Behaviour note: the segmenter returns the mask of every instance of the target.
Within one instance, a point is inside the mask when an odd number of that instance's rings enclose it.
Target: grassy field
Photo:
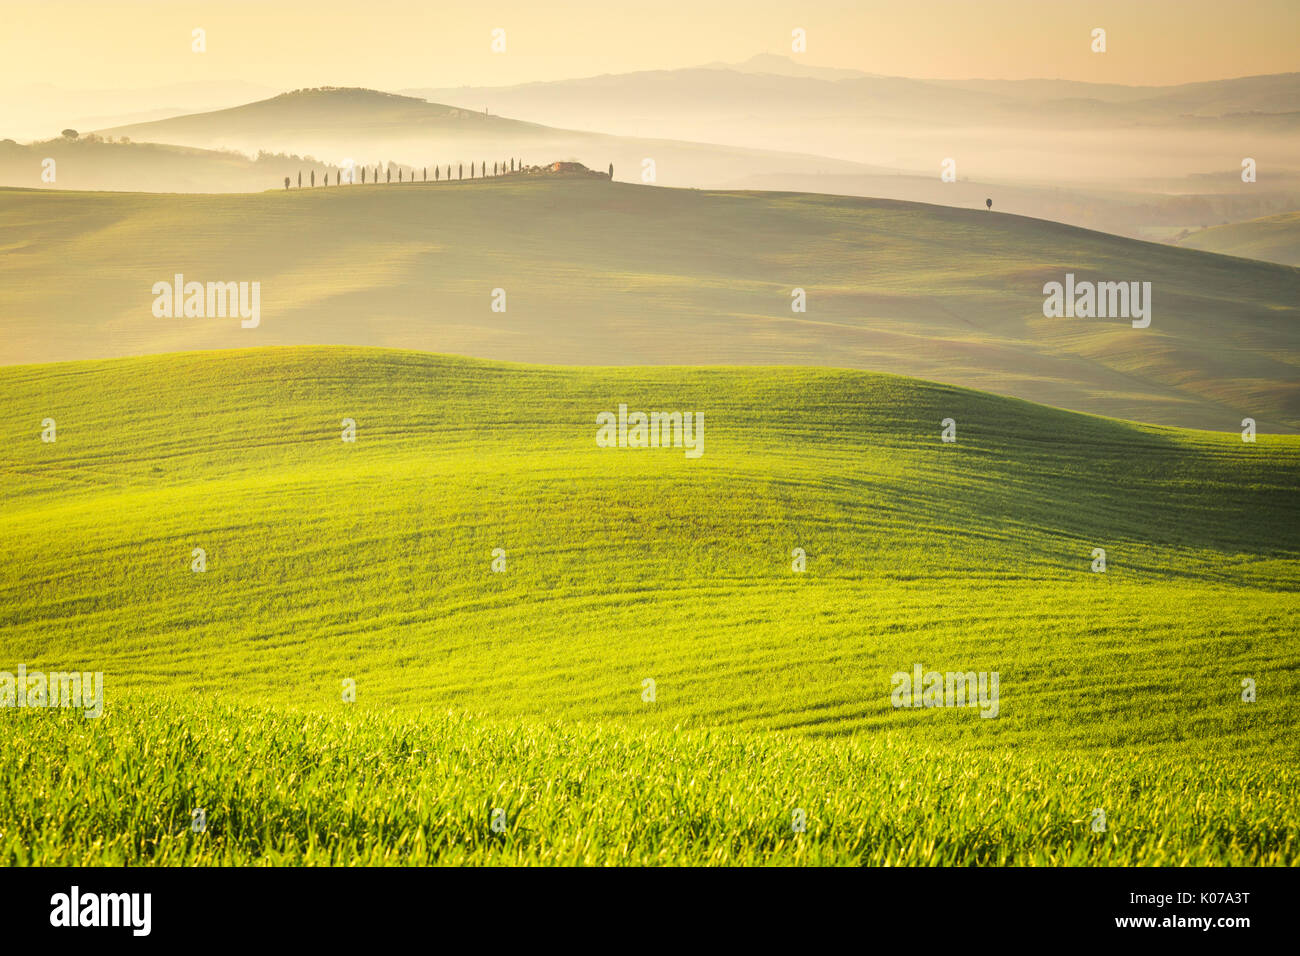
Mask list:
[[[1298,827],[1294,749],[1300,676],[1300,438],[1148,427],[900,377],[826,368],[552,368],[370,349],[294,347],[1,368],[0,669],[103,670],[106,716],[9,709],[0,761],[0,858],[7,862],[736,862],[1296,864]],[[595,418],[618,408],[704,412],[706,453],[597,448]],[[891,674],[913,668],[1000,673],[1000,713],[891,707]],[[196,805],[209,813],[203,836],[185,829]],[[939,441],[943,418],[956,419],[957,443]],[[357,421],[356,443],[340,441],[342,419]],[[1093,548],[1106,549],[1107,572],[1091,572]],[[44,418],[57,421],[57,442],[39,440]],[[1258,702],[1241,702],[1244,678],[1257,682]],[[207,551],[207,571],[191,571],[193,548]],[[792,571],[792,549],[806,549],[807,571]],[[794,809],[806,811],[807,833],[791,832]],[[342,681],[356,681],[356,703],[342,702]],[[491,571],[495,548],[507,553],[504,573]],[[1089,827],[1100,807],[1108,830]]]
[[[996,212],[824,195],[703,191],[559,178],[320,188],[229,196],[0,191],[0,271],[0,314],[6,319],[0,365],[273,345],[353,345],[417,349],[500,360],[572,365],[786,365],[860,368],[894,372],[1129,420],[1228,431],[1250,416],[1268,431],[1300,431],[1299,269],[1148,243]],[[1043,286],[1070,273],[1086,281],[1151,282],[1152,325],[1135,330],[1128,319],[1045,318]],[[152,286],[179,273],[194,282],[260,282],[261,322],[254,330],[227,319],[157,319]],[[805,290],[807,312],[791,311],[795,288]],[[505,312],[492,310],[496,288],[505,292]]]
[[[1234,759],[1224,750],[1059,751],[1047,746],[1007,749],[926,745],[912,732],[819,740],[780,735],[475,720],[456,715],[301,713],[235,707],[188,698],[135,699],[96,723],[69,712],[21,713],[0,756],[0,775],[12,794],[0,811],[0,859],[7,864],[161,864],[461,865],[465,864],[1296,865],[1298,775],[1293,759]],[[1105,809],[1107,830],[1092,831],[1093,808]],[[206,811],[204,832],[192,832],[193,809]],[[804,831],[794,832],[794,814],[803,810]]]
[[[1300,212],[1291,212],[1244,222],[1215,226],[1195,232],[1179,243],[1187,247],[1229,255],[1275,262],[1300,267]]]

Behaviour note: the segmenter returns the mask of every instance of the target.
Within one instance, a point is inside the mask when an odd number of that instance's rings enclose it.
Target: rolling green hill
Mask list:
[[[0,190],[0,311],[7,321],[0,362],[12,364],[209,348],[317,344],[399,347],[557,364],[786,364],[870,368],[958,384],[1072,409],[1148,422],[1233,431],[1249,416],[1264,430],[1293,432],[1300,428],[1300,391],[1297,387],[1300,270],[1119,238],[1038,220],[928,205],[805,194],[705,192],[566,178],[506,179],[469,182],[292,190],[240,196],[172,196]],[[1043,286],[1070,273],[1082,280],[1152,282],[1153,317],[1149,329],[1134,329],[1127,319],[1045,318]],[[152,286],[179,273],[193,281],[258,281],[262,320],[254,330],[227,319],[157,319]],[[794,289],[806,290],[807,312],[791,311]],[[506,311],[492,310],[497,288],[506,292]]]
[[[1291,266],[1300,266],[1300,212],[1291,212],[1247,221],[1211,227],[1194,233],[1180,241],[1180,245],[1218,253],[1279,263]]]
[[[0,522],[0,668],[103,670],[106,717],[11,710],[0,776],[24,795],[0,810],[0,850],[8,862],[437,861],[448,862],[1295,862],[1298,828],[1293,754],[1300,624],[1300,438],[1183,431],[1098,418],[900,377],[829,368],[566,368],[508,365],[400,351],[299,347],[0,368],[0,466],[6,491]],[[704,413],[704,451],[598,448],[595,417],[623,403],[635,410]],[[891,674],[925,669],[1000,673],[999,710],[893,708]],[[212,833],[193,839],[185,827],[195,802],[212,807]],[[808,833],[790,834],[792,806],[808,811]],[[508,834],[488,829],[493,809],[507,810]],[[1087,823],[1097,807],[1112,821],[1099,835]],[[957,442],[940,441],[942,419],[956,420]],[[341,703],[343,680],[356,680],[356,705]],[[1244,678],[1257,682],[1258,702],[1241,702]],[[342,419],[356,420],[356,443],[341,441]],[[43,419],[56,420],[57,441],[40,441]],[[1106,549],[1106,573],[1092,571],[1094,548]],[[206,571],[191,571],[194,548],[205,549]],[[806,550],[806,571],[792,570],[793,549]]]

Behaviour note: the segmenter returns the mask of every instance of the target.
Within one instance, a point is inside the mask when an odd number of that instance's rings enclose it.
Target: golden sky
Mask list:
[[[740,61],[760,52],[789,53],[792,28],[807,30],[806,63],[892,75],[953,78],[1058,78],[1131,84],[1162,84],[1300,70],[1300,0],[788,0],[599,0],[380,2],[360,0],[222,0],[218,3],[177,0],[3,0],[0,4],[0,83],[5,89],[45,82],[66,89],[99,90],[141,88],[186,82],[238,80],[283,89],[322,85],[366,86],[385,89],[419,86],[496,85],[606,73]],[[1090,52],[1090,33],[1095,26],[1107,29],[1107,53]],[[491,30],[506,29],[506,53],[490,52]],[[207,52],[191,52],[191,30],[206,29]]]

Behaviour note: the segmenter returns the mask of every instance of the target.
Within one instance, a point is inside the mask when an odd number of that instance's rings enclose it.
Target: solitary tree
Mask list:
[[[458,179],[463,179],[463,164],[458,164]]]
[[[73,140],[77,139],[79,135],[75,129],[64,129],[60,134],[64,137]]]
[[[311,187],[314,187],[315,181],[315,173],[314,168],[310,174],[310,183]]]
[[[609,166],[608,175],[612,182],[614,173],[613,165],[612,162]]]
[[[361,169],[361,184],[366,184],[366,167],[363,166]]]
[[[986,201],[986,207],[990,210],[991,210],[992,202],[991,198],[987,198]]]
[[[427,167],[422,167],[422,181],[427,183]]]
[[[287,191],[290,186],[290,177],[286,176],[284,179],[284,187]]]

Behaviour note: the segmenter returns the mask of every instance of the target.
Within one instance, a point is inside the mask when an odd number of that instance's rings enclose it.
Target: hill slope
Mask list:
[[[1218,735],[1241,732],[1211,686],[1238,665],[1268,672],[1294,650],[1300,566],[1300,438],[1269,436],[1247,445],[1239,437],[1148,428],[895,377],[833,370],[723,369],[568,370],[505,366],[400,352],[294,348],[0,369],[7,506],[0,522],[0,604],[10,657],[51,663],[70,656],[103,665],[119,685],[239,689],[292,703],[328,700],[341,667],[365,683],[373,700],[430,701],[499,713],[613,717],[637,711],[639,701],[611,688],[656,675],[678,720],[831,730],[883,726],[896,719],[878,685],[904,662],[941,658],[999,669],[1024,702],[986,731],[1157,740],[1189,732],[1187,713]],[[706,416],[705,452],[597,448],[595,416],[625,403],[634,410],[699,411]],[[1084,730],[1052,702],[1104,679],[1129,687],[1143,673],[1165,673],[1160,692],[1140,696],[1141,725],[1127,703]],[[34,429],[47,416],[58,422],[58,442],[42,444]],[[493,548],[508,551],[508,574],[489,571]],[[207,550],[209,571],[190,573],[192,548]],[[790,551],[805,548],[810,571],[792,574]],[[1110,555],[1105,575],[1089,572],[1094,547]],[[958,443],[939,441],[942,419],[957,420]],[[357,443],[340,441],[342,419],[357,421]]]
[[[1227,436],[1138,426],[892,376],[817,369],[568,369],[503,365],[406,352],[315,348],[206,353],[0,369],[0,472],[7,494],[0,520],[0,658],[34,668],[103,670],[106,715],[6,710],[0,776],[15,796],[0,807],[0,859],[7,863],[479,862],[1294,863],[1297,843],[1294,763],[1300,611],[1300,438]],[[914,667],[1001,674],[995,720],[973,709],[894,709],[890,675]],[[622,403],[634,410],[704,413],[705,450],[597,448],[595,416]],[[206,807],[210,830],[199,840],[185,829],[193,808]],[[807,834],[791,835],[792,807],[807,812]],[[1092,808],[1106,808],[1109,831],[1090,832]],[[55,418],[58,441],[41,443],[36,425]],[[942,418],[957,420],[957,443],[939,441]],[[1243,676],[1258,682],[1258,702],[1240,701]],[[344,679],[356,681],[356,705],[340,703]],[[1090,571],[1096,546],[1107,549],[1106,573]],[[356,443],[340,441],[343,418],[356,420]],[[498,807],[509,823],[499,836],[487,824]],[[806,571],[792,570],[792,549],[806,549]],[[193,548],[205,549],[206,571],[192,571]]]
[[[1248,415],[1264,429],[1295,430],[1299,425],[1300,272],[983,211],[815,195],[684,191],[580,179],[502,179],[468,183],[292,190],[245,196],[171,196],[0,191],[0,226],[14,236],[0,261],[0,310],[7,319],[0,361],[14,363],[270,344],[349,344],[430,349],[500,359],[572,364],[807,364],[874,368],[969,386],[1059,406],[1137,420],[1235,431]],[[1093,281],[1151,281],[1154,316],[1148,329],[1133,329],[1128,319],[1045,318],[1043,287],[1070,274]],[[251,330],[230,319],[160,319],[153,316],[155,282],[170,283],[178,272],[192,282],[260,281],[261,323]],[[791,311],[796,287],[807,294],[807,312]]]
[[[1194,233],[1179,242],[1182,246],[1224,254],[1279,263],[1291,266],[1300,266],[1300,212],[1291,212],[1244,222],[1211,227]]]

